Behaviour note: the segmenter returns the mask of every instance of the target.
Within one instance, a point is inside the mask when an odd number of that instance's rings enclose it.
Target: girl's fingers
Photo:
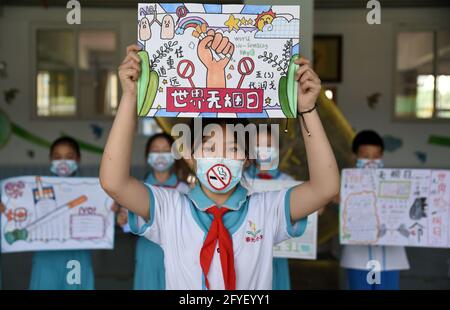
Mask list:
[[[129,68],[137,70],[139,73],[141,70],[141,69],[140,65],[134,62],[132,62],[129,64]]]
[[[308,80],[312,80],[313,76],[309,70],[305,72],[301,75],[299,82],[300,80],[300,83],[303,83],[307,81]]]
[[[300,65],[310,64],[310,61],[308,59],[301,57],[299,58],[297,58],[294,62],[295,64]]]
[[[136,70],[140,72],[141,68],[139,64],[132,60],[131,60],[126,63],[122,64],[119,68],[119,70],[123,70],[132,69]]]
[[[136,44],[131,44],[133,45],[129,45],[126,49],[128,55],[131,52],[137,52],[141,50],[141,47],[140,46]]]
[[[309,65],[305,64],[305,65],[300,66],[296,73],[295,78],[297,80],[299,80],[304,73],[310,69]]]
[[[311,70],[308,70],[302,75],[300,79],[300,83],[303,83],[307,81],[308,80],[314,81],[316,83],[320,84],[321,82],[317,75]]]
[[[318,85],[312,81],[309,81],[309,80],[302,84],[300,84],[300,87],[303,93],[305,93],[309,90],[314,90],[318,88]]]
[[[126,79],[128,78],[134,81],[136,81],[138,79],[139,75],[139,71],[138,71],[134,69],[123,69],[125,70],[121,70],[121,76]]]
[[[304,72],[309,71],[316,77],[318,78],[318,76],[310,66],[309,64],[310,64],[309,60],[308,60],[304,58],[298,58],[300,59],[296,59],[294,63],[300,65],[299,69],[298,69],[295,77],[297,81],[300,78]]]
[[[141,61],[140,57],[136,54],[136,53],[132,52],[128,54],[127,55],[124,59],[122,63],[125,63],[131,60],[136,61],[134,62],[140,63]]]

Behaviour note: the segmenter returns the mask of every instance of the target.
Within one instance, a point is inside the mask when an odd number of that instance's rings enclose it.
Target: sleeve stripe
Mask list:
[[[145,221],[140,217],[134,213],[130,211],[128,211],[128,220],[131,232],[138,235],[143,235],[148,228],[150,228],[154,221],[155,213],[155,198],[150,186],[146,185],[148,192],[149,197],[150,215],[150,220],[144,224],[140,224]]]

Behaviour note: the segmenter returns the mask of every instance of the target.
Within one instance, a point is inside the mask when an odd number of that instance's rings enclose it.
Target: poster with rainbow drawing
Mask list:
[[[114,212],[110,209],[114,201],[101,189],[98,178],[22,176],[2,180],[1,189],[1,202],[5,205],[5,210],[1,217],[0,233],[1,253],[49,250],[100,249],[112,249],[114,245]]]
[[[408,169],[344,169],[342,173],[340,200],[340,244],[361,245],[378,245],[424,247],[450,248],[450,170]]]
[[[294,118],[297,114],[297,84],[295,80],[295,73],[298,67],[293,61],[299,57],[300,6],[274,5],[233,5],[178,3],[140,3],[138,7],[137,40],[142,49],[138,54],[141,59],[141,75],[138,82],[137,101],[139,116],[148,117],[273,118]]]

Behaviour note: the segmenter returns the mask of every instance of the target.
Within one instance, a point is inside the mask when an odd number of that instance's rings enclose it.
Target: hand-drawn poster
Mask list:
[[[303,235],[297,238],[290,239],[274,246],[274,256],[277,257],[304,259],[316,259],[317,237],[317,212],[316,212],[308,216],[308,220],[306,229]],[[248,188],[250,192],[259,192],[279,190],[292,187],[301,183],[302,182],[295,181],[260,180],[256,179],[248,182]]]
[[[74,178],[26,176],[7,179],[2,181],[1,194],[2,201],[6,208],[5,212],[1,217],[1,252],[13,252],[47,250],[78,249],[112,249],[114,241],[114,214],[111,210],[112,201],[101,188],[97,178]]]
[[[431,247],[450,248],[450,232],[449,228],[450,216],[450,170],[400,169],[344,169],[342,174],[341,189],[340,220],[340,240],[342,244],[399,245],[400,246]]]
[[[270,5],[233,5],[177,3],[140,3],[138,7],[138,44],[144,49],[138,53],[141,59],[141,75],[138,83],[137,98],[138,116],[161,117],[204,117],[219,118],[223,117],[240,118],[292,118],[297,116],[297,84],[295,80],[295,74],[298,67],[293,61],[299,56],[300,6]]]

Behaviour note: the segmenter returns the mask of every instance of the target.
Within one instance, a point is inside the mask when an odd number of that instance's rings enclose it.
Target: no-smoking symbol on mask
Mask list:
[[[211,186],[213,188],[217,190],[222,190],[224,189],[230,184],[232,175],[229,169],[229,168],[222,164],[216,164],[207,171],[207,178],[208,182]]]

